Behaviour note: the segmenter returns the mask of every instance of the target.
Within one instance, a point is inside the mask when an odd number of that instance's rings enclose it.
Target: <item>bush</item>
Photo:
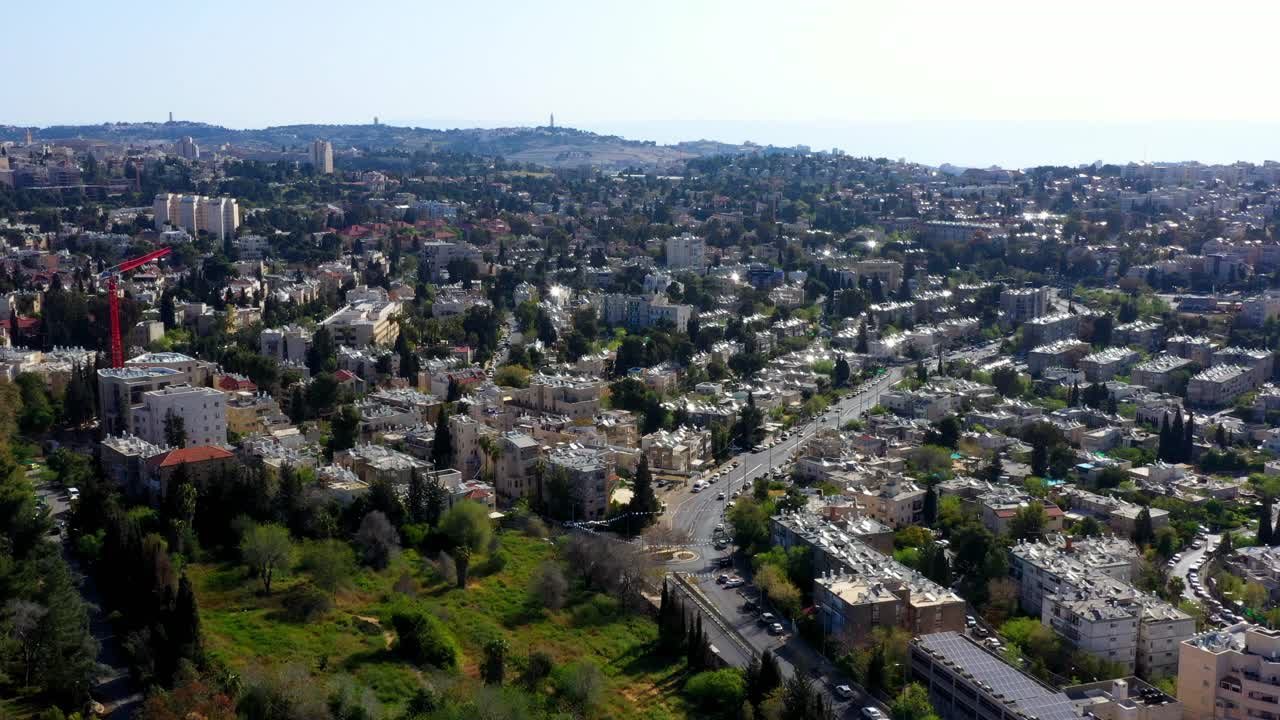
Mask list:
[[[721,670],[701,672],[689,679],[685,687],[685,691],[693,702],[704,710],[722,710],[727,713],[739,708],[745,695],[745,681],[742,671],[736,668],[726,668]]]
[[[492,575],[502,572],[505,568],[508,562],[508,557],[506,553],[500,551],[496,551],[490,555],[484,565],[480,570],[479,575]]]
[[[332,608],[332,602],[330,594],[310,583],[301,583],[292,587],[285,595],[282,602],[286,617],[289,621],[301,623],[310,622],[322,616]]]
[[[602,671],[592,660],[582,659],[561,667],[556,673],[555,684],[560,693],[576,708],[585,714],[598,704],[603,693],[605,682]]]
[[[447,628],[435,617],[419,610],[397,612],[393,615],[392,622],[397,638],[394,648],[397,653],[406,659],[418,665],[428,665],[444,670],[455,670],[459,665],[460,651],[457,641]]]
[[[622,603],[616,598],[601,594],[594,594],[591,599],[574,609],[574,623],[579,626],[603,625],[613,622],[623,612]]]

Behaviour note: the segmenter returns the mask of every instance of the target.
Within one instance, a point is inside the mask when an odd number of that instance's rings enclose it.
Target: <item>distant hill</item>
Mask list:
[[[48,141],[75,139],[144,144],[173,141],[188,135],[199,144],[210,146],[225,144],[267,150],[284,147],[302,150],[317,138],[331,141],[337,150],[352,147],[380,150],[399,149],[408,150],[427,149],[493,156],[555,168],[590,165],[613,170],[629,167],[666,168],[691,158],[713,155],[786,151],[790,149],[750,144],[737,145],[705,140],[663,145],[567,128],[533,127],[446,130],[386,125],[296,125],[237,130],[204,123],[179,121],[155,123],[105,123],[100,125],[54,126],[33,130],[33,139]],[[22,141],[27,128],[0,125],[0,140]]]

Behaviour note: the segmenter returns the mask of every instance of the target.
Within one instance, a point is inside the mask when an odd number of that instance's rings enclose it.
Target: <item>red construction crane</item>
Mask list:
[[[118,368],[123,366],[123,350],[120,327],[119,310],[119,298],[117,280],[121,275],[167,255],[171,252],[171,248],[165,247],[140,257],[129,260],[108,269],[99,274],[99,280],[106,280],[108,290],[111,337],[111,367]]]

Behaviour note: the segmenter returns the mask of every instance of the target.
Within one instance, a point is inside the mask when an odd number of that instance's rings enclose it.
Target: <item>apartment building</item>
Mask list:
[[[522,498],[534,496],[538,491],[536,473],[536,467],[541,455],[541,446],[534,438],[522,432],[509,431],[502,434],[498,440],[500,448],[494,474],[494,483],[500,505],[507,506]]]
[[[926,490],[907,478],[899,476],[894,476],[877,484],[872,480],[852,490],[851,497],[865,508],[868,516],[895,529],[901,528],[911,524],[919,524],[923,518],[923,509]]]
[[[1150,508],[1109,496],[1100,495],[1074,487],[1063,488],[1063,493],[1070,498],[1071,508],[1075,511],[1094,516],[1107,522],[1116,533],[1126,538],[1132,536],[1138,518],[1145,508],[1150,516],[1154,531],[1169,524],[1169,511],[1158,508]]]
[[[268,394],[262,393],[238,392],[229,395],[226,402],[226,426],[228,431],[241,436],[245,436],[269,432],[273,428],[289,425],[289,418],[284,415],[277,401]]]
[[[926,687],[933,707],[943,720],[1079,720],[1080,714],[1066,694],[1040,682],[979,645],[961,632],[950,631],[914,637],[910,643],[910,679]]]
[[[1094,383],[1108,381],[1123,373],[1141,358],[1136,351],[1122,347],[1111,347],[1085,356],[1079,360],[1078,366],[1085,374],[1087,380]]]
[[[856,507],[847,505],[828,505],[816,511],[807,509],[773,516],[770,522],[772,543],[790,551],[794,546],[811,550],[815,575],[851,570],[856,564],[846,555],[855,539],[878,553],[891,557],[894,550],[894,531],[886,525],[864,515]]]
[[[567,482],[568,500],[572,504],[571,515],[578,520],[596,520],[605,518],[615,483],[613,454],[609,449],[584,447],[574,444],[559,446],[549,454],[548,461],[549,472],[554,475],[562,473]],[[553,496],[555,482],[545,481],[542,490],[544,502],[554,503],[563,500]]]
[[[147,494],[146,460],[164,452],[163,447],[146,441],[133,435],[126,434],[117,436],[108,436],[101,441],[98,448],[98,454],[104,477],[127,496],[138,498]]]
[[[676,330],[683,332],[687,330],[688,321],[692,317],[693,309],[690,305],[670,303],[665,296],[660,294],[651,296],[637,295],[610,294],[603,296],[601,314],[605,322],[610,325],[621,326],[633,329],[641,329],[655,326],[661,322],[670,322]]]
[[[600,395],[603,384],[599,379],[567,375],[538,374],[530,378],[528,388],[512,389],[509,402],[514,405],[542,413],[562,415],[574,420],[592,418],[600,412]]]
[[[842,567],[817,575],[814,585],[814,606],[820,609],[824,631],[830,636],[860,642],[869,637],[874,627],[899,627],[914,635],[948,631],[964,631],[965,603],[957,594],[856,540],[851,540],[842,557]]]
[[[1008,288],[1002,291],[1000,298],[1000,310],[1007,322],[1022,323],[1046,315],[1052,307],[1053,288],[1047,286],[1038,288]]]
[[[227,431],[226,394],[212,388],[187,385],[172,385],[141,393],[141,403],[131,409],[131,432],[139,438],[156,445],[166,445],[166,429],[169,424],[169,417],[181,418],[186,437],[183,447],[189,448],[199,446],[221,446],[227,443]]]
[[[1196,633],[1196,620],[1167,602],[1148,595],[1143,595],[1142,614],[1139,622],[1136,655],[1137,673],[1143,677],[1151,679],[1176,675],[1179,667],[1179,644]]]
[[[119,368],[105,368],[97,370],[98,382],[99,416],[102,429],[108,435],[120,435],[131,432],[134,425],[132,416],[134,408],[142,405],[144,393],[186,383],[188,379],[185,373],[166,367],[126,367]]]
[[[1260,386],[1271,379],[1274,371],[1274,354],[1270,351],[1264,349],[1228,347],[1213,352],[1213,365],[1234,365],[1245,368],[1250,374],[1252,383],[1256,386]]]
[[[214,363],[197,359],[178,352],[153,352],[140,355],[125,361],[125,367],[169,368],[183,373],[190,384],[195,385],[203,385],[209,383],[216,368]]]
[[[333,337],[336,344],[357,347],[365,347],[370,345],[391,346],[399,335],[399,325],[394,321],[402,309],[398,301],[371,299],[361,299],[347,304],[322,321],[321,325],[327,328]]]
[[[1171,354],[1194,361],[1203,368],[1209,367],[1213,362],[1213,354],[1217,344],[1209,338],[1192,336],[1172,336],[1166,342],[1166,351]]]
[[[1061,690],[1082,713],[1083,717],[1101,720],[1183,720],[1184,708],[1178,700],[1136,677],[1130,676],[1065,687]]]
[[[700,272],[704,270],[706,265],[706,257],[705,238],[689,233],[683,233],[679,235],[667,238],[665,243],[666,265],[670,270],[686,270]]]
[[[1163,354],[1134,366],[1130,375],[1131,384],[1141,385],[1152,390],[1163,392],[1174,387],[1177,373],[1185,370],[1193,364],[1192,360],[1169,354]]]
[[[310,153],[311,164],[317,174],[331,174],[334,172],[333,163],[333,149],[330,142],[322,140],[314,140],[311,146]]]
[[[1042,623],[1052,629],[1072,647],[1121,666],[1126,674],[1132,674],[1136,668],[1138,619],[1142,612],[1141,602],[1129,592],[1124,592],[1117,598],[1112,579],[1107,578],[1093,585],[1068,588],[1044,596],[1042,607]]]
[[[264,329],[260,336],[260,353],[265,356],[273,358],[280,362],[298,361],[305,362],[307,353],[311,343],[311,332],[304,327],[292,325],[286,325],[279,328]]]
[[[170,227],[182,228],[193,235],[203,231],[220,240],[233,236],[240,223],[239,203],[233,198],[213,198],[204,196],[167,193],[159,193],[153,199],[153,212],[156,231],[163,231]]]
[[[1135,576],[1139,555],[1137,550],[1129,540],[1113,536],[1103,536],[1078,540],[1054,536],[1043,542],[1019,542],[1009,550],[1010,576],[1019,585],[1019,604],[1026,613],[1037,616],[1042,614],[1044,596],[1083,583],[1089,575],[1098,574],[1118,581],[1131,582]]]
[[[1038,500],[1024,493],[1002,488],[977,497],[983,523],[991,532],[998,536],[1008,534],[1012,522],[1022,510],[1030,506],[1031,502],[1039,502],[1043,507],[1046,519],[1044,533],[1057,533],[1062,531],[1065,513],[1055,504],[1046,500]]]
[[[1239,624],[1194,636],[1180,643],[1177,695],[1184,706],[1183,720],[1200,720],[1210,718],[1218,720],[1274,720],[1280,716],[1280,630],[1272,630],[1246,623]]]
[[[1063,313],[1055,313],[1032,318],[1026,321],[1022,327],[1024,347],[1034,347],[1068,339],[1078,338],[1081,322],[1081,316],[1077,314]]]
[[[484,263],[482,254],[478,249],[467,243],[459,243],[433,240],[423,242],[421,249],[422,261],[428,269],[430,277],[433,282],[438,282],[447,277],[448,265],[455,260],[462,260],[472,263],[478,269],[482,268]]]
[[[683,426],[670,432],[661,429],[641,438],[641,449],[647,458],[651,469],[683,473],[690,473],[700,470],[709,456],[712,435],[709,431]]]
[[[1027,359],[1028,368],[1032,375],[1039,376],[1046,369],[1052,367],[1074,368],[1082,358],[1089,354],[1091,350],[1090,346],[1083,341],[1072,339],[1066,339],[1033,348],[1028,354]]]
[[[390,448],[379,445],[359,444],[352,448],[334,453],[334,464],[351,471],[365,484],[371,485],[377,482],[386,482],[397,488],[406,489],[414,473],[425,473],[432,469],[428,463]]]
[[[1189,380],[1187,388],[1187,401],[1192,406],[1205,408],[1220,407],[1231,403],[1238,396],[1255,388],[1254,375],[1246,368],[1236,365],[1219,365],[1206,369],[1195,375]]]

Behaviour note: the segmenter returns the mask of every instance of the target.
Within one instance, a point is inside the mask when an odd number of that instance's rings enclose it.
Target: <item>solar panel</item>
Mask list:
[[[923,649],[939,653],[973,676],[970,683],[993,695],[1002,695],[1001,701],[1011,701],[1026,714],[1044,720],[1071,720],[1077,717],[1074,706],[1063,693],[1051,691],[1023,673],[984,650],[955,631],[922,636],[917,640]]]

